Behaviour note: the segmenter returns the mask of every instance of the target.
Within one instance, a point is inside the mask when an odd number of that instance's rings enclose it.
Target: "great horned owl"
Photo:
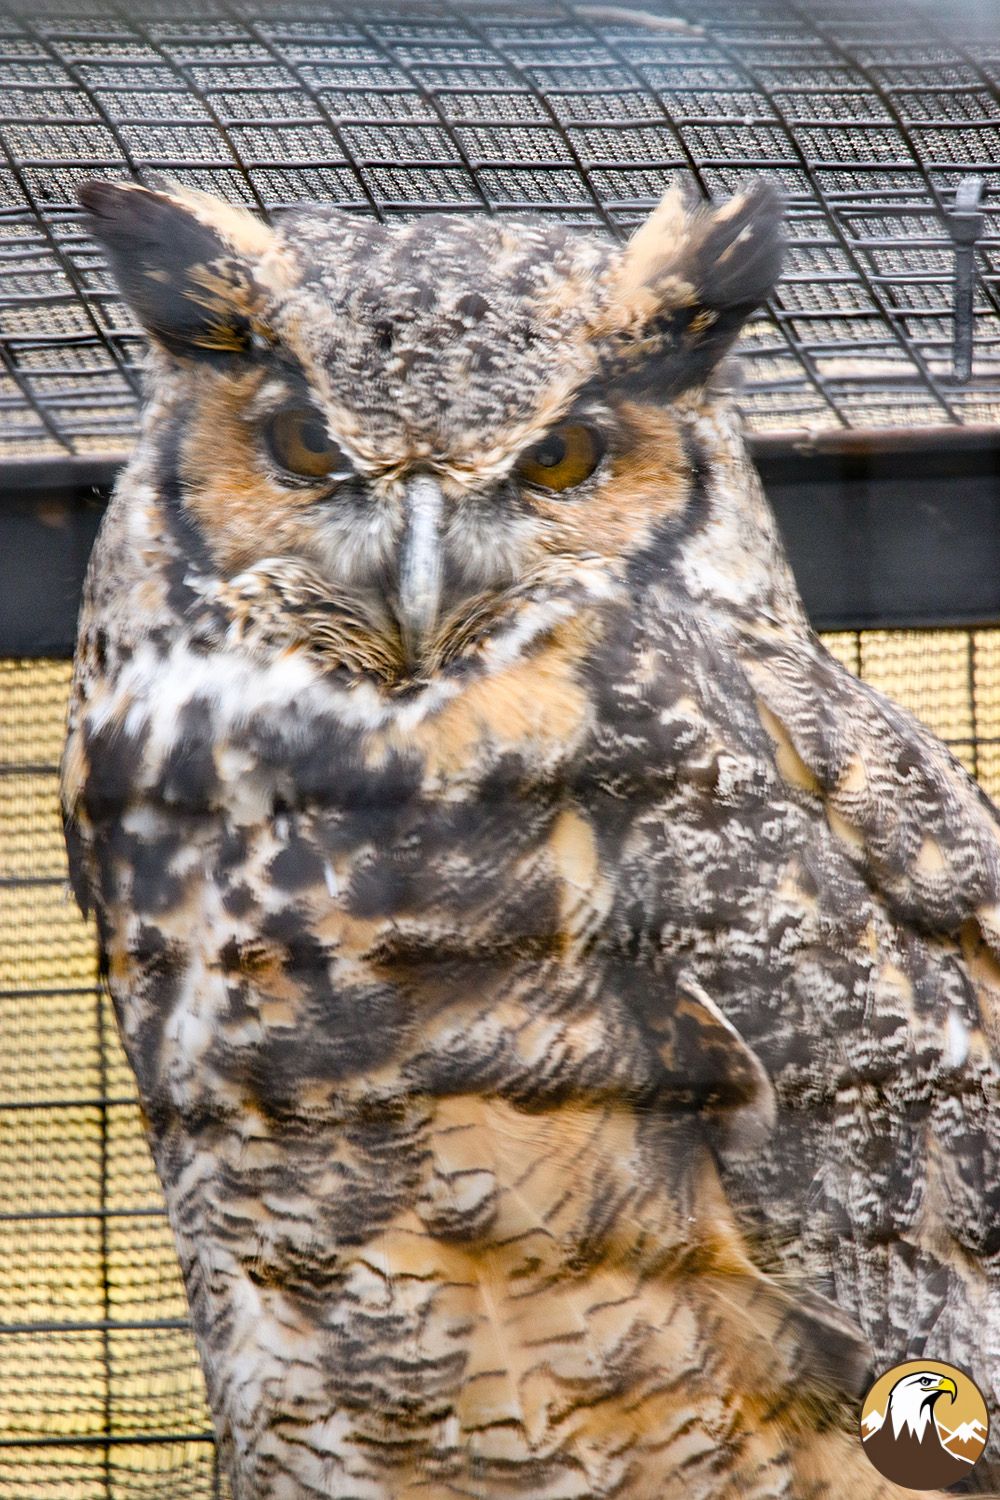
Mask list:
[[[96,912],[105,967],[169,1206],[218,1435],[238,1500],[682,1500],[890,1496],[852,1431],[868,1368],[919,1354],[966,1364],[988,1389],[998,1370],[996,1017],[1000,980],[1000,844],[995,811],[929,733],[830,659],[811,631],[714,368],[780,270],[780,204],[761,184],[710,211],[670,193],[624,248],[547,221],[431,216],[387,226],[319,206],[285,211],[273,227],[211,197],[94,182],[82,196],[124,294],[152,337],[144,427],[95,547],[82,617],[63,786],[71,865],[81,903]]]

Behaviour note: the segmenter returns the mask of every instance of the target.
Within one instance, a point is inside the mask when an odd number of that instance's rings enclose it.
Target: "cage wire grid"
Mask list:
[[[656,1],[645,12],[557,0],[407,0],[365,9],[336,1],[250,5],[237,0],[127,0],[2,0],[0,7],[0,452],[17,457],[122,453],[135,431],[141,339],[81,222],[74,190],[87,177],[169,176],[264,211],[318,198],[383,219],[424,211],[546,213],[619,236],[632,228],[675,176],[706,197],[723,195],[763,171],[784,188],[789,220],[789,257],[781,289],[744,339],[748,424],[759,431],[995,423],[1000,415],[1000,150],[1000,41],[985,4],[899,0],[877,8],[854,0]],[[956,341],[956,271],[964,287],[960,340]],[[976,179],[983,180],[983,204],[958,197]]]
[[[641,11],[555,0],[435,0],[358,4],[50,0],[31,6],[0,1],[0,454],[8,464],[56,461],[56,468],[122,455],[136,433],[142,340],[75,208],[75,186],[88,177],[168,176],[265,211],[316,198],[384,219],[430,211],[550,214],[613,235],[627,234],[676,175],[704,196],[722,196],[759,171],[782,183],[789,217],[789,260],[780,292],[746,332],[742,402],[752,432],[816,439],[854,430],[998,426],[1000,412],[1000,28],[986,4],[900,0],[877,9],[858,0],[655,0]],[[173,1249],[129,1074],[98,979],[93,937],[69,898],[55,787],[70,669],[65,661],[0,662],[0,1500],[206,1500],[224,1497]],[[1000,795],[1000,629],[842,632],[826,640],[846,665],[919,713],[995,796]]]

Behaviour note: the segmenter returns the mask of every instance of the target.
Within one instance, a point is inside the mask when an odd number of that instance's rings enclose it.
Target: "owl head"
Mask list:
[[[468,657],[501,622],[511,623],[543,590],[609,587],[642,557],[652,559],[699,499],[701,462],[693,413],[704,407],[713,371],[749,314],[770,294],[781,264],[780,208],[774,191],[760,183],[716,208],[689,208],[674,188],[624,247],[547,221],[433,215],[386,225],[330,208],[299,206],[270,223],[207,195],[93,181],[80,194],[126,300],[151,336],[150,393],[141,448],[142,501],[128,520],[140,551],[168,533],[178,557],[173,598],[242,613],[260,645],[267,619],[338,671],[367,673],[396,684]]]

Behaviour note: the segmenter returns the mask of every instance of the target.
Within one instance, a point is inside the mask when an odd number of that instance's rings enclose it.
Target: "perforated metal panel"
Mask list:
[[[325,199],[379,218],[425,211],[547,213],[615,235],[628,231],[676,174],[704,195],[726,195],[751,173],[766,172],[784,187],[790,220],[789,269],[770,310],[748,329],[746,409],[757,430],[997,422],[1000,417],[1000,259],[1000,44],[993,3],[835,0],[654,0],[643,12],[552,0],[418,0],[369,6],[326,0],[276,4],[136,0],[128,6],[77,0],[26,4],[0,10],[0,455],[120,453],[135,431],[139,337],[78,217],[74,190],[85,177],[165,174],[267,211],[303,199]],[[962,183],[982,177],[986,193],[977,248],[957,253],[947,217]],[[955,288],[975,267],[971,380],[956,381]]]

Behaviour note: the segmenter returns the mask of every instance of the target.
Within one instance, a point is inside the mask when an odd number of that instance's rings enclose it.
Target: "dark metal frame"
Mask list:
[[[750,445],[786,541],[806,607],[817,630],[973,626],[1000,621],[1000,429],[946,428],[829,433],[825,438],[757,436]],[[89,555],[117,467],[113,462],[78,460],[13,467],[0,496],[0,656],[66,657],[72,654],[80,592]]]

